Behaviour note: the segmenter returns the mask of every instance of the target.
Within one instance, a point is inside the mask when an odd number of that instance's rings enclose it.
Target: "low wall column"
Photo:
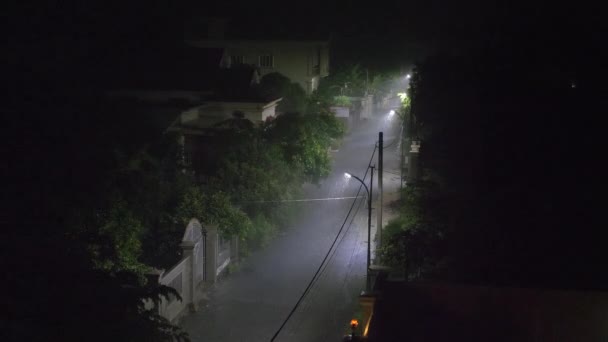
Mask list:
[[[196,311],[194,296],[195,286],[194,272],[195,268],[195,261],[193,253],[193,250],[195,246],[195,242],[189,241],[184,241],[179,245],[182,249],[182,259],[189,258],[189,261],[186,267],[189,271],[185,280],[185,286],[188,289],[187,293],[182,293],[182,299],[184,303],[188,306],[191,311]]]
[[[165,270],[161,270],[154,268],[150,270],[145,274],[148,284],[148,286],[152,288],[158,286],[160,283],[161,278]],[[150,309],[153,307],[157,314],[162,315],[162,300],[155,299],[153,300],[147,300],[145,305],[146,309]]]
[[[412,141],[411,145],[411,149],[409,154],[408,177],[408,184],[414,183],[418,180],[419,176],[419,153],[420,143],[417,141]]]
[[[205,252],[205,257],[206,281],[210,283],[215,283],[217,279],[217,270],[218,266],[217,263],[219,247],[218,245],[219,241],[218,230],[217,226],[208,226],[207,228]]]

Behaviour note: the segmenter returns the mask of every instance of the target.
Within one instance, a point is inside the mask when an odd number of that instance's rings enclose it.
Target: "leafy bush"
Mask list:
[[[176,212],[175,220],[183,229],[192,218],[196,218],[203,223],[212,224],[217,224],[220,231],[225,237],[233,236],[242,236],[246,235],[251,223],[247,215],[238,209],[231,205],[228,195],[221,192],[217,192],[209,194],[202,192],[200,188],[196,187],[191,187],[185,194],[178,206]]]
[[[247,245],[251,249],[263,248],[266,247],[273,237],[277,234],[278,230],[277,226],[268,220],[267,218],[260,214],[257,214],[252,220],[251,228],[246,236]]]
[[[280,98],[282,98],[278,105],[277,110],[281,112],[291,112],[304,113],[306,102],[306,91],[297,83],[293,82],[288,78],[280,73],[274,72],[263,76],[258,86],[258,90],[262,96],[269,100],[274,100]]]
[[[338,96],[335,96],[332,102],[333,105],[337,106],[346,107],[350,107],[352,104],[350,98],[347,96],[342,95]]]

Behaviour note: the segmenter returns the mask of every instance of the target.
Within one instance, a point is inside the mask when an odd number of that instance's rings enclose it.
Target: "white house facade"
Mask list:
[[[211,101],[184,111],[180,114],[179,118],[175,121],[170,130],[195,129],[202,129],[209,128],[220,122],[233,118],[235,112],[243,113],[243,119],[247,119],[254,123],[261,123],[275,116],[275,110],[278,103],[281,99],[268,102],[239,102],[217,101]]]

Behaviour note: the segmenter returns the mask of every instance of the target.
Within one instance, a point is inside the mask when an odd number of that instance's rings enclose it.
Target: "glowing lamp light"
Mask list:
[[[395,114],[395,111],[394,110],[390,110],[389,115],[391,115],[391,116]]]
[[[410,73],[409,75],[408,73],[406,76],[406,79],[410,79],[411,77]]]
[[[347,178],[347,179],[352,177],[352,175],[348,173],[344,173],[344,177]]]
[[[359,324],[359,323],[357,319],[352,319],[350,323],[351,329],[356,330]]]

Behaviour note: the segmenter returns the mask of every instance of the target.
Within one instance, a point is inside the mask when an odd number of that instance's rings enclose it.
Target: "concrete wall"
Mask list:
[[[342,107],[334,106],[329,109],[334,113],[334,115],[337,117],[341,117],[348,118],[350,115],[350,109],[347,107]]]
[[[183,259],[168,272],[162,275],[159,281],[160,284],[172,287],[184,298],[192,298],[191,287],[187,285],[192,276],[191,257],[187,257]],[[161,301],[159,309],[163,317],[164,317],[171,321],[175,321],[187,307],[187,303],[184,301],[180,301],[175,298],[169,301],[164,299]]]
[[[202,289],[204,284],[211,284],[216,282],[217,278],[228,265],[238,259],[238,244],[235,238],[225,244],[225,248],[219,248],[219,237],[217,227],[209,226],[203,229],[197,219],[192,219],[186,228],[181,245],[182,251],[182,259],[168,271],[161,271],[153,272],[150,276],[160,284],[174,288],[182,298],[182,302],[174,298],[168,300],[163,298],[157,305],[158,313],[169,320],[174,322],[190,311],[196,311],[198,302],[202,299]]]
[[[361,107],[360,118],[363,119],[371,119],[373,112],[373,95],[368,95],[364,97],[363,97],[361,101]]]

